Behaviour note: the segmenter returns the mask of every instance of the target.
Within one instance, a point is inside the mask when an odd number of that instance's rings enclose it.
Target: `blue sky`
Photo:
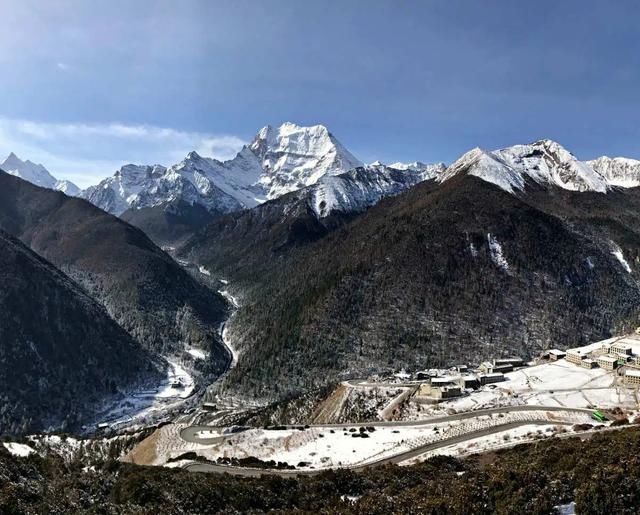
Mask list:
[[[556,139],[582,159],[605,154],[640,158],[640,2],[633,0],[603,1],[383,0],[269,0],[106,1],[74,0],[0,0],[3,28],[0,32],[0,155],[14,150],[19,156],[44,163],[56,176],[73,179],[84,187],[126,162],[173,164],[191,149],[227,159],[263,125],[291,121],[301,124],[324,123],[350,150],[364,161],[451,161],[471,147],[495,148],[542,138]]]

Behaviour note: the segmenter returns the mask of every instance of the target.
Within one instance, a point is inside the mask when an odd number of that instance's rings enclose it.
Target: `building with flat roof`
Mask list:
[[[457,384],[453,384],[449,383],[445,384],[435,385],[431,383],[420,384],[417,394],[418,397],[427,397],[438,400],[457,397],[462,395],[462,388]]]
[[[636,370],[630,369],[632,370],[626,370],[625,372],[624,379],[624,383],[627,385],[640,385],[640,370]]]
[[[508,363],[499,364],[495,363],[488,362],[484,362],[480,365],[479,369],[481,372],[486,374],[498,372],[505,373],[513,371],[513,365]]]
[[[464,389],[469,389],[467,388],[475,389],[480,386],[480,380],[476,375],[468,374],[461,377],[459,381],[459,386]]]
[[[511,357],[507,358],[498,358],[493,360],[494,366],[506,365],[510,365],[513,367],[518,367],[523,366],[524,363],[522,358],[518,357]]]
[[[609,354],[608,354],[597,357],[597,364],[602,368],[608,370],[614,370],[617,366],[619,358],[616,356]]]
[[[558,349],[550,349],[547,353],[549,357],[550,360],[555,361],[559,360],[560,359],[565,358],[566,354],[565,352]]]
[[[481,385],[489,384],[499,382],[501,382],[505,380],[504,374],[497,372],[492,372],[494,373],[479,374],[478,378],[479,378]]]
[[[579,365],[581,365],[581,361],[589,356],[589,352],[583,349],[579,348],[569,349],[566,351],[566,355],[565,359],[569,362]]]
[[[598,365],[596,361],[592,359],[588,358],[586,358],[581,361],[580,366],[587,369],[592,369],[597,367]]]
[[[632,356],[633,350],[631,346],[623,342],[615,342],[611,347],[610,352],[626,359],[628,357]]]

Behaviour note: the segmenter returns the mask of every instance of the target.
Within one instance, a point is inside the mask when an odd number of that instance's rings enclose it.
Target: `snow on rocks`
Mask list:
[[[640,186],[640,160],[621,158],[623,157],[610,158],[606,156],[601,157],[586,163],[590,166],[604,177],[610,185],[626,188],[636,187]]]
[[[186,350],[186,352],[196,359],[200,360],[204,360],[207,359],[208,353],[200,349],[190,348]]]
[[[227,213],[253,207],[286,194],[316,185],[316,189],[312,190],[310,204],[319,217],[329,215],[332,210],[357,211],[370,206],[384,196],[396,194],[423,180],[433,178],[445,168],[443,164],[430,165],[418,162],[409,164],[396,163],[393,168],[378,163],[366,166],[354,156],[322,125],[303,127],[288,122],[276,128],[269,126],[262,128],[250,144],[242,148],[234,158],[223,162],[191,152],[180,162],[168,168],[158,165],[152,166],[126,165],[110,177],[82,192],[82,196],[104,210],[119,215],[128,209],[153,207],[180,200],[192,205],[199,204],[214,212]]]
[[[488,245],[489,245],[490,256],[495,265],[505,271],[509,271],[509,264],[504,255],[502,246],[497,238],[488,233],[487,236]]]
[[[620,263],[626,272],[630,274],[632,270],[629,264],[625,258],[622,250],[617,244],[613,243],[612,245],[613,249],[611,253]]]
[[[496,185],[510,193],[524,190],[528,179],[543,186],[554,186],[573,191],[591,191],[606,193],[610,186],[606,178],[593,168],[590,163],[580,161],[557,142],[549,140],[542,140],[528,145],[517,145],[493,151],[487,151],[477,148],[466,153],[450,166],[437,180],[444,182],[459,174],[469,174]]]
[[[383,198],[396,195],[425,180],[433,178],[444,169],[444,165],[422,165],[419,169],[406,168],[398,169],[377,162],[339,175],[325,175],[314,184],[309,190],[309,204],[318,218],[323,218],[334,212],[356,212],[361,211],[375,204]]]
[[[36,451],[29,446],[25,444],[12,442],[3,442],[4,447],[14,456],[21,457],[26,457],[30,455]]]

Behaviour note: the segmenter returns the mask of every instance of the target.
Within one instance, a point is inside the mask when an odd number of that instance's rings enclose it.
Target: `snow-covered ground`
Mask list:
[[[168,365],[167,376],[153,389],[132,392],[105,413],[100,416],[96,424],[107,424],[114,429],[142,422],[147,417],[178,406],[194,392],[195,386],[194,379],[184,367],[175,359],[167,358]]]
[[[558,426],[550,425],[526,425],[513,429],[477,438],[469,439],[464,442],[440,448],[434,451],[430,451],[401,463],[404,465],[409,465],[421,462],[436,455],[447,455],[455,457],[513,446],[515,444],[533,440],[533,439],[550,436],[558,430]]]
[[[208,353],[200,349],[190,348],[185,351],[188,353],[196,359],[203,360],[207,359],[208,355]]]
[[[212,444],[182,441],[179,427],[164,426],[156,440],[155,460],[153,464],[163,464],[190,450],[207,459],[254,457],[265,461],[272,460],[284,462],[302,468],[331,468],[361,465],[370,463],[450,438],[488,429],[504,424],[516,422],[527,425],[535,421],[548,420],[550,426],[562,422],[573,424],[589,422],[589,413],[553,412],[513,412],[503,414],[485,415],[461,420],[411,426],[383,426],[363,432],[368,437],[355,436],[361,434],[360,424],[345,428],[327,426],[323,427],[316,426],[302,430],[295,429],[273,430],[258,428],[226,435],[223,440]],[[204,440],[223,435],[221,431],[215,429],[203,430],[197,432],[197,437]],[[516,432],[514,438],[521,433]]]
[[[19,457],[26,457],[35,452],[31,447],[25,444],[12,442],[6,442],[2,445],[13,455]]]
[[[563,360],[524,368],[505,374],[505,381],[491,385],[486,385],[476,391],[470,391],[464,396],[434,405],[410,406],[409,419],[422,419],[447,413],[457,413],[495,407],[525,405],[550,406],[559,406],[575,408],[612,408],[618,406],[625,408],[634,408],[638,405],[634,390],[625,388],[615,372],[605,370],[600,368],[586,369]],[[594,349],[600,346],[591,345]],[[640,346],[640,340],[635,342]]]

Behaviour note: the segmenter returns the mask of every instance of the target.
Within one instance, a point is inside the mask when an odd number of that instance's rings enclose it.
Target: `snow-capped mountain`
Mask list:
[[[79,196],[82,190],[76,185],[72,182],[68,180],[57,180],[55,184],[53,189],[64,193],[68,196],[74,197]]]
[[[422,181],[434,178],[446,168],[443,163],[430,165],[418,164],[412,168],[410,164],[403,168],[395,166],[386,166],[378,161],[364,167],[359,167],[339,175],[327,175],[320,178],[309,190],[308,203],[318,218],[322,218],[334,212],[356,212],[361,211],[375,204],[383,198],[396,195]]]
[[[430,164],[424,163],[419,161],[415,161],[410,163],[397,162],[386,165],[390,168],[401,170],[409,170],[420,171],[425,174],[425,180],[428,179],[435,178],[439,173],[443,171],[445,167],[444,163]],[[372,164],[378,164],[378,162]]]
[[[610,185],[628,188],[640,186],[640,161],[621,157],[611,158],[603,156],[586,163],[605,178]]]
[[[12,152],[0,165],[0,168],[9,174],[16,176],[39,186],[60,191],[70,196],[76,196],[80,193],[80,189],[76,185],[70,181],[64,180],[58,180],[50,174],[50,173],[43,165],[34,163],[29,160],[23,161]]]
[[[112,176],[82,192],[81,196],[104,210],[113,214],[120,215],[130,208],[136,209],[156,206],[181,200],[191,204],[200,204],[211,210],[217,210],[221,212],[228,212],[242,208],[241,204],[216,187],[207,175],[210,166],[207,160],[192,152],[180,163],[168,169],[160,165],[144,166],[130,164],[124,166]]]
[[[259,160],[263,171],[259,181],[265,192],[268,199],[276,198],[284,194],[316,183],[321,177],[338,175],[364,165],[355,157],[322,125],[307,127],[301,127],[291,123],[285,123],[276,129],[270,126],[263,127],[248,148]]]
[[[463,155],[436,179],[443,182],[460,173],[466,173],[495,184],[507,191],[511,192],[524,190],[528,179],[544,186],[555,186],[572,191],[592,191],[606,193],[611,183],[588,163],[582,162],[558,143],[550,140],[543,140],[527,145],[517,145],[494,151],[487,151],[476,148]]]
[[[201,156],[195,152],[189,153],[183,161],[168,168],[128,165],[109,178],[83,192],[82,196],[103,209],[119,216],[130,208],[154,207],[177,201],[202,205],[212,212],[226,213],[252,207],[285,194],[305,188],[326,180],[318,190],[317,196],[325,198],[325,208],[318,208],[318,212],[349,205],[367,206],[384,195],[387,188],[396,193],[420,180],[432,177],[439,168],[421,164],[414,169],[409,165],[393,173],[374,166],[366,167],[355,157],[322,125],[302,127],[286,122],[278,128],[267,126],[260,130],[252,142],[241,150],[235,158],[224,162]],[[332,181],[328,179],[362,167],[360,173]]]

